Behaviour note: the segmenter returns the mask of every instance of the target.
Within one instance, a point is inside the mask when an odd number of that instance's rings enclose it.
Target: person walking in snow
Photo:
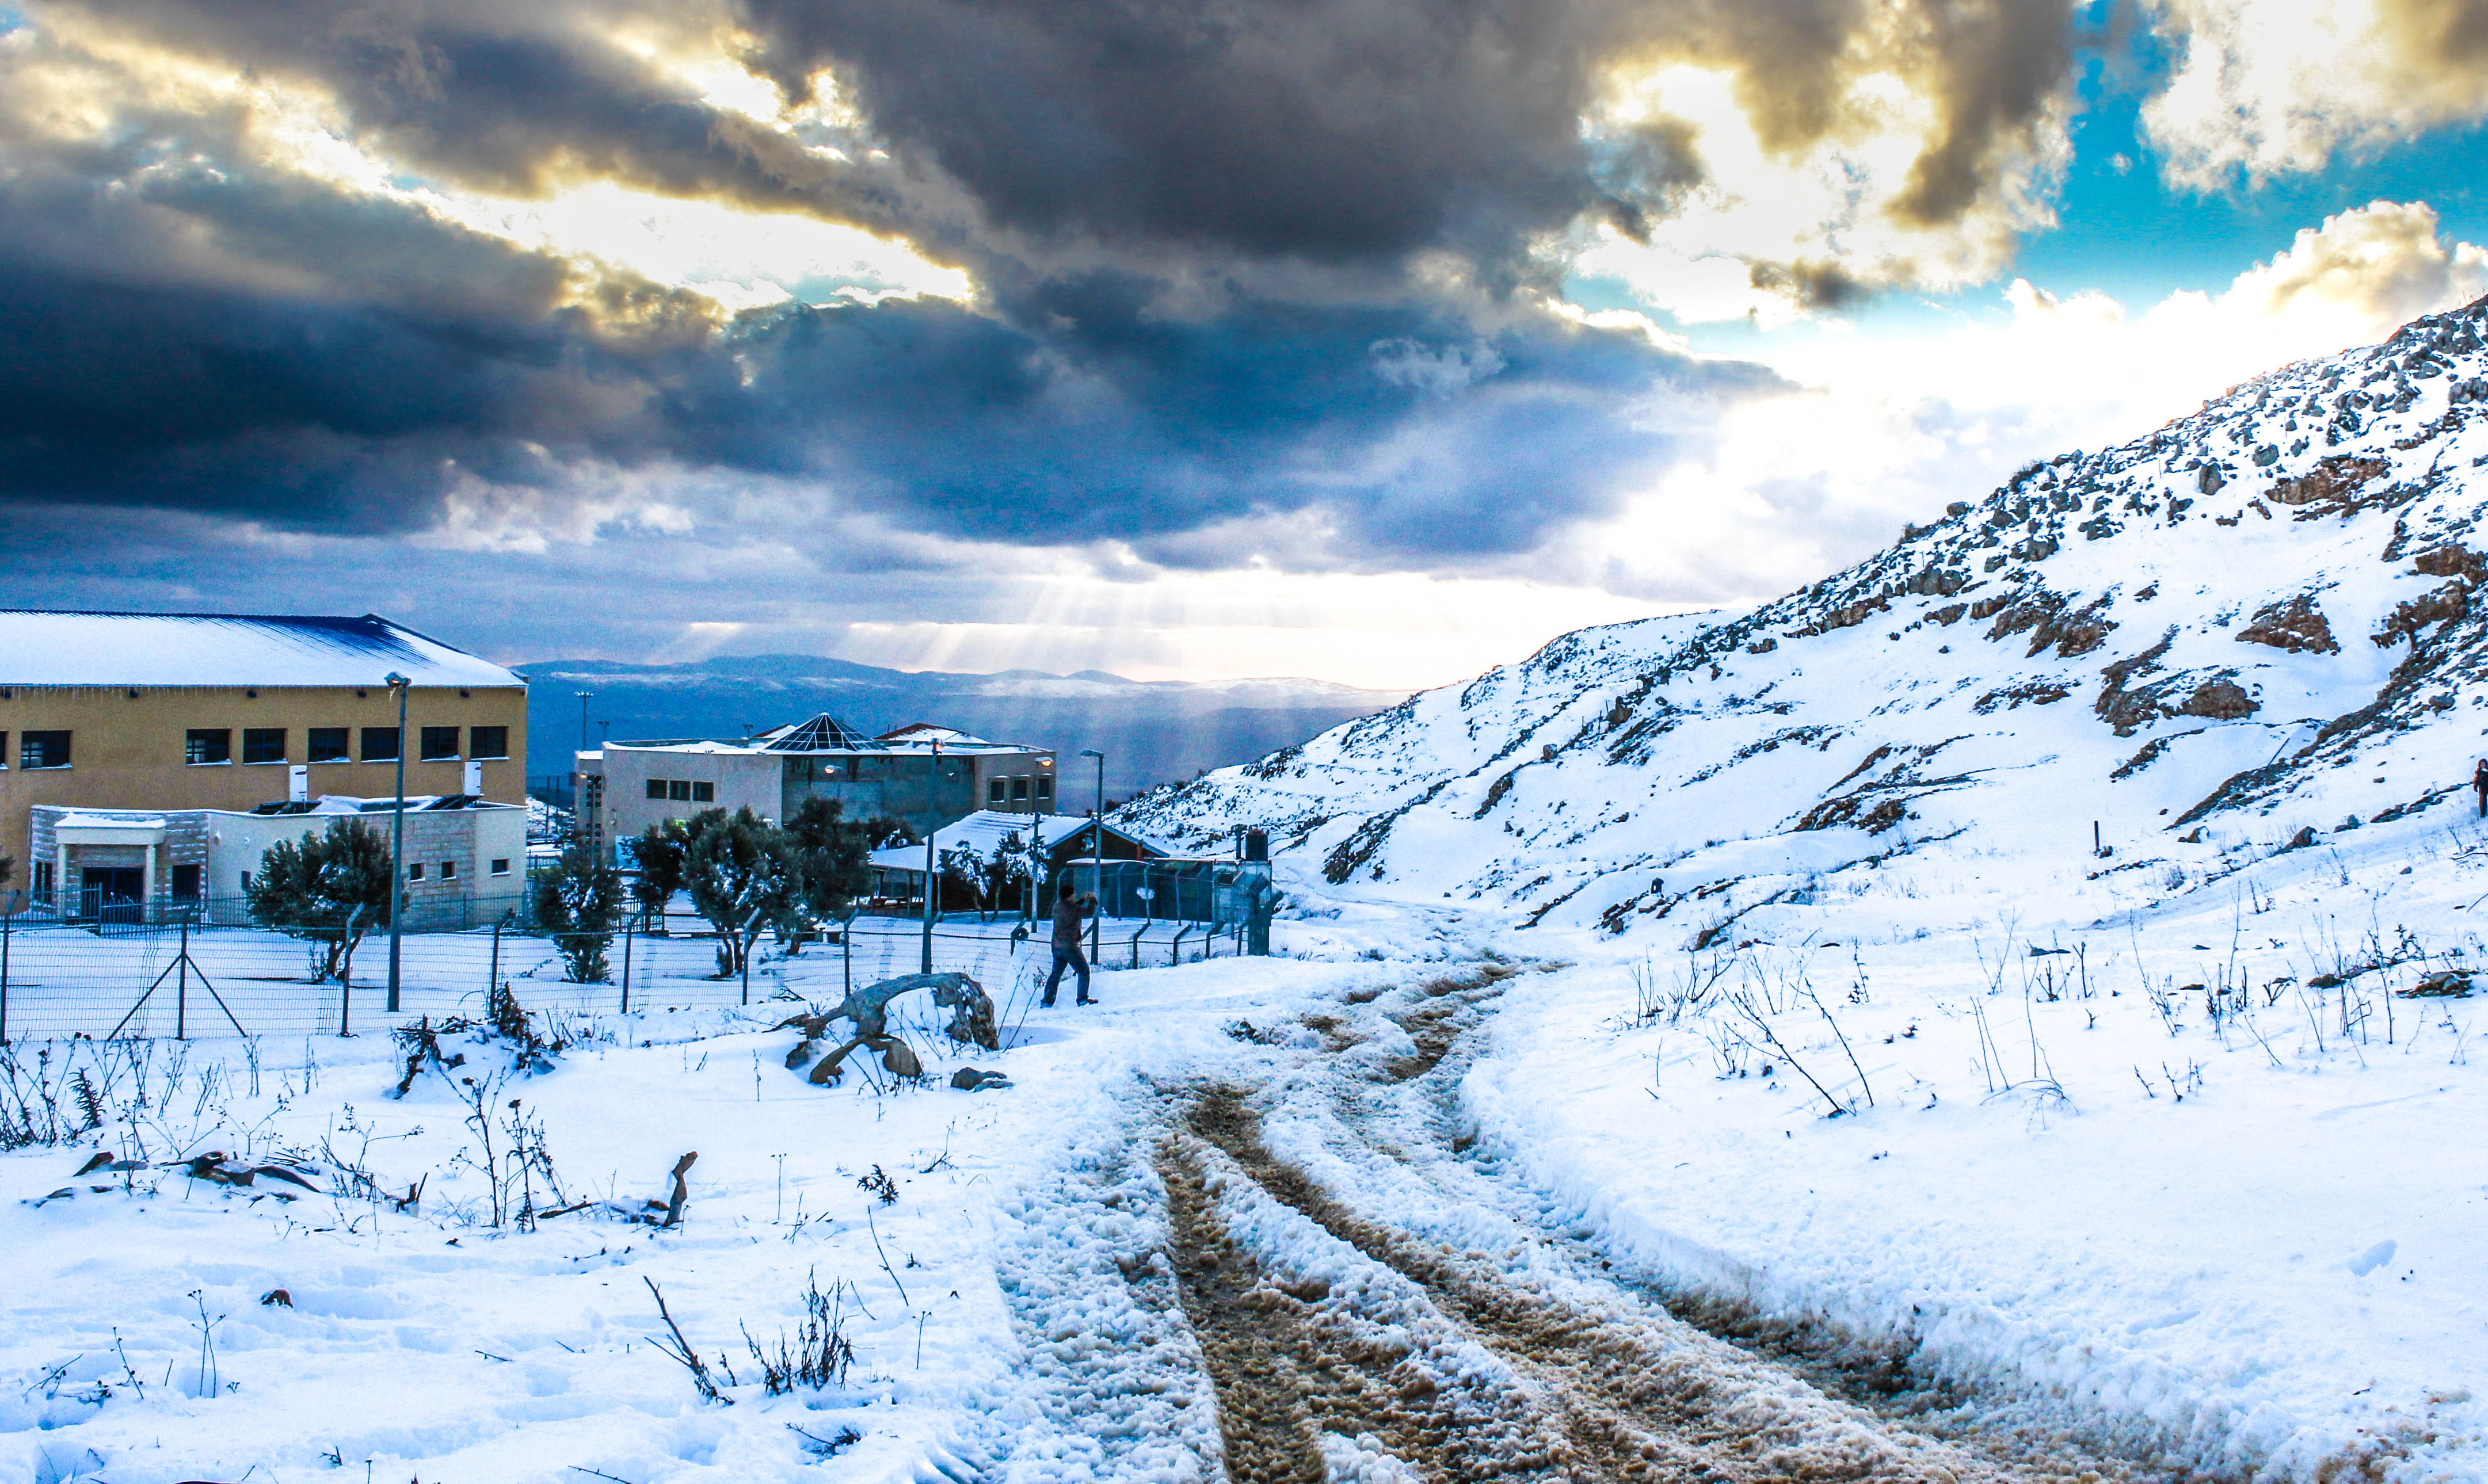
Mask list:
[[[2488,818],[2488,758],[2477,760],[2473,779],[2473,785],[2477,795],[2479,817]]]
[[[1093,1003],[1090,994],[1090,968],[1081,947],[1083,918],[1094,913],[1098,899],[1094,893],[1065,891],[1059,895],[1054,914],[1052,933],[1053,965],[1043,990],[1042,1007],[1053,1008],[1065,967],[1073,969],[1077,975],[1076,1004],[1085,1006]]]

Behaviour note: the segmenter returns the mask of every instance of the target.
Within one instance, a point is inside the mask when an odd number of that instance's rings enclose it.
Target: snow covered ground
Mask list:
[[[1021,1018],[1007,1050],[968,1055],[1016,1085],[969,1093],[941,1084],[963,1061],[919,1018],[908,1038],[928,1056],[925,1085],[852,1072],[841,1088],[815,1088],[781,1064],[796,1033],[765,1030],[789,1005],[570,1018],[582,1042],[529,1076],[491,1042],[459,1043],[484,1091],[429,1069],[395,1099],[404,1059],[388,1039],[19,1044],[21,1077],[48,1068],[68,1122],[82,1123],[73,1073],[84,1070],[106,1126],[72,1141],[0,1157],[0,1236],[15,1271],[0,1338],[0,1477],[115,1481],[359,1476],[461,1480],[582,1479],[591,1469],[635,1481],[909,1476],[924,1470],[1057,1477],[1151,1442],[1199,1475],[1206,1392],[1184,1404],[1185,1337],[1159,1318],[1165,1375],[1124,1363],[1148,1324],[1107,1255],[1142,1216],[1097,1204],[1095,1188],[1130,1179],[1130,1133],[1118,1105],[1138,1058],[1232,1045],[1216,1026],[1374,976],[1374,966],[1233,961],[1100,976],[1101,1007]],[[842,1384],[776,1399],[763,1396],[743,1330],[770,1346],[803,1321],[807,1282],[833,1297],[856,1358]],[[476,1097],[506,1162],[515,1117],[551,1164],[528,1175],[536,1207],[597,1201],[524,1231],[494,1219]],[[735,1367],[730,1405],[708,1405],[649,1338],[664,1335],[650,1281],[700,1353]],[[240,1190],[164,1164],[211,1149],[235,1165],[295,1154],[319,1191],[265,1176]],[[666,1193],[673,1162],[695,1150],[686,1219],[662,1232],[621,1214]],[[94,1149],[148,1162],[134,1171],[71,1177]],[[393,1198],[420,1181],[421,1203],[402,1212]]]
[[[112,1123],[72,1142],[0,1157],[0,1237],[16,1263],[0,1358],[0,1476],[139,1483],[353,1476],[436,1480],[932,1478],[1216,1478],[1228,1442],[1172,1225],[1165,1142],[1199,1088],[1242,1088],[1273,1152],[1367,1221],[1476,1257],[1489,1275],[1594,1314],[1673,1307],[1717,1334],[1853,1372],[1887,1355],[1912,1372],[1909,1434],[1882,1433],[1767,1367],[1742,1383],[1797,1449],[1871,1435],[1875,1476],[1912,1476],[1982,1438],[2023,1476],[2160,1476],[2475,1478],[2484,1171],[2450,1143],[2488,1112],[2467,1056],[2472,1000],[2392,997],[2474,940],[2357,978],[2344,992],[2306,984],[2361,946],[2311,852],[2304,875],[2239,904],[2106,931],[1994,924],[1929,938],[1881,932],[1699,956],[1624,952],[1591,935],[1436,1025],[1428,1000],[1511,924],[1296,882],[1320,912],[1281,931],[1295,956],[1103,974],[1099,1008],[1007,1014],[1008,1050],[946,1048],[923,1006],[902,1027],[933,1075],[920,1086],[859,1073],[825,1090],[783,1068],[788,1004],[571,1017],[580,1043],[530,1077],[493,1044],[392,1098],[404,1061],[382,1037],[51,1046],[56,1084],[78,1057]],[[1550,1386],[1443,1316],[1428,1284],[1373,1262],[1240,1172],[1206,1166],[1215,1220],[1269,1283],[1320,1289],[1306,1323],[1356,1327],[1482,1410]],[[841,1384],[764,1396],[743,1331],[770,1345],[803,1322],[807,1283],[832,1298],[857,1358]],[[550,1158],[533,1204],[598,1203],[522,1230],[493,1223],[483,1143],[463,1094],[492,1112],[504,1160],[515,1116]],[[1436,1477],[1422,1448],[1360,1427],[1316,1438],[1332,1478]],[[162,1162],[212,1149],[253,1162],[296,1151],[322,1191],[199,1181]],[[652,1281],[698,1351],[739,1378],[714,1405],[663,1352]],[[2377,908],[2383,931],[2464,905],[2467,860]],[[686,1219],[669,1232],[627,1219],[694,1149]],[[1740,1376],[1729,1348],[1687,1329],[1648,1342]],[[1013,1086],[966,1093],[942,1084],[963,1063],[1006,1072]],[[148,1159],[145,1169],[70,1177],[93,1149]],[[2210,1018],[2210,987],[2244,987],[2244,1005]],[[1502,1437],[1524,1459],[1533,1420],[1515,1413]]]
[[[36,1479],[500,1481],[1637,1478],[2464,1480],[2487,1476],[2487,1092],[2472,1063],[2488,837],[2464,790],[2488,699],[2488,554],[2468,546],[2488,504],[2488,310],[2474,306],[2365,350],[2275,373],[2125,448],[2036,465],[1859,567],[1761,609],[1587,631],[1492,674],[1133,806],[1132,823],[1169,837],[1273,827],[1282,957],[1106,972],[1096,1009],[1030,1010],[1033,956],[1002,940],[980,961],[1007,1037],[999,1054],[949,1046],[920,994],[897,1008],[930,1078],[902,1083],[866,1065],[828,1089],[786,1068],[789,1010],[837,998],[844,966],[826,952],[767,964],[747,1008],[699,976],[705,944],[655,947],[635,1010],[514,970],[521,1000],[573,1044],[535,1066],[504,1038],[453,1038],[398,1098],[404,1050],[381,1034],[130,1043],[20,1041],[0,1059],[0,1240],[15,1264],[0,1332],[0,1475]],[[815,1293],[853,1357],[773,1397],[757,1358],[806,1324]],[[662,1349],[658,1292],[721,1394]],[[692,1151],[681,1223],[645,1219]],[[947,1078],[971,1062],[1012,1085],[963,1092]]]

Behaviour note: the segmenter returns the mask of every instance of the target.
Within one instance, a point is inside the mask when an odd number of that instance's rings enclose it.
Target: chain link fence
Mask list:
[[[724,945],[703,920],[676,914],[630,921],[607,949],[608,975],[596,983],[572,983],[556,944],[525,927],[516,916],[495,925],[401,935],[397,948],[397,1005],[389,1008],[391,944],[385,933],[366,933],[349,946],[331,944],[336,935],[212,922],[76,922],[21,910],[0,912],[0,1041],[92,1037],[306,1036],[382,1031],[423,1017],[482,1019],[491,987],[509,982],[528,1007],[578,1014],[701,1009],[792,999],[835,1001],[848,990],[921,969],[928,941],[920,919],[865,916],[789,944],[765,935],[753,947],[746,972],[726,973]],[[937,921],[930,938],[933,969],[969,973],[1000,1003],[1029,996],[1051,965],[1045,924],[959,913]],[[1159,966],[1238,954],[1245,946],[1241,933],[1164,919],[1105,919],[1096,924],[1094,961],[1100,970]]]

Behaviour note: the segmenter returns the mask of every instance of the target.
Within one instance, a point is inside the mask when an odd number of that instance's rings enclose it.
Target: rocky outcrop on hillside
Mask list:
[[[2126,445],[2036,462],[1852,568],[1750,611],[1642,622],[1567,634],[1529,658],[1134,804],[1127,817],[1148,832],[1207,840],[1239,823],[1270,826],[1283,855],[1339,884],[1507,906],[1521,919],[1700,936],[1723,923],[1796,917],[1821,891],[1891,895],[1899,905],[1979,879],[2097,898],[2103,911],[2223,879],[2241,861],[2290,838],[2417,819],[2466,778],[2487,718],[2488,610],[2472,596],[2488,571],[2488,301],[2413,322],[2382,345],[2288,366]]]

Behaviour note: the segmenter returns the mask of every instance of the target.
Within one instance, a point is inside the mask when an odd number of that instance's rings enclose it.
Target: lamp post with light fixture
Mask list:
[[[389,929],[390,933],[386,1010],[393,1015],[401,1009],[402,950],[402,922],[405,907],[406,865],[404,860],[405,756],[410,678],[393,671],[384,678],[386,685],[396,692],[398,703],[397,744],[395,750],[395,809],[393,815],[391,860],[392,888]]]
[[[1080,756],[1096,760],[1095,792],[1093,798],[1091,835],[1092,856],[1095,862],[1092,872],[1093,887],[1099,898],[1097,913],[1091,913],[1089,957],[1093,963],[1099,950],[1102,910],[1103,865],[1103,770],[1105,755],[1098,749],[1083,749]]]
[[[936,874],[935,837],[939,826],[928,827],[925,839],[925,877],[920,968],[921,974],[933,973],[933,937],[938,881]],[[931,765],[928,794],[928,818],[938,819],[941,771],[941,747],[939,736],[931,738]]]

